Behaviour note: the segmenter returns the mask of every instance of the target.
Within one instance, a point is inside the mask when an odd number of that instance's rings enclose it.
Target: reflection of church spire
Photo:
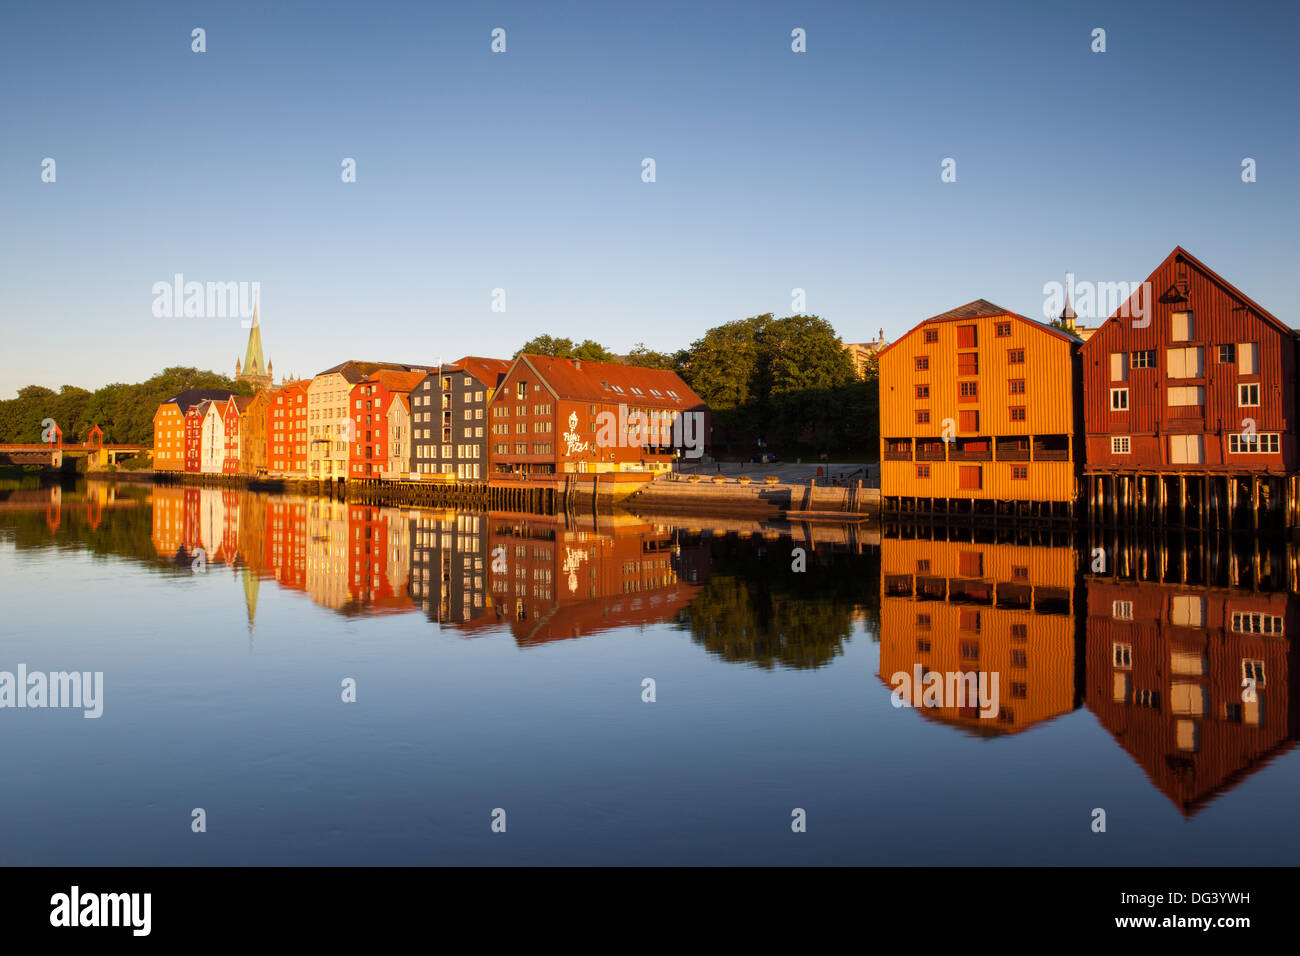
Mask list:
[[[248,630],[251,644],[254,630],[258,596],[260,584],[258,576],[246,564],[243,569],[243,587],[245,598],[248,621]]]

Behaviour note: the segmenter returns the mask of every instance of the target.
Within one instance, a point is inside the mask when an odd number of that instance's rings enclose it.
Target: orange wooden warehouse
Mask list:
[[[1020,513],[1061,518],[1072,516],[1078,490],[1078,464],[1083,450],[1080,435],[1078,338],[980,299],[925,320],[879,353],[881,460],[881,497],[886,512]]]

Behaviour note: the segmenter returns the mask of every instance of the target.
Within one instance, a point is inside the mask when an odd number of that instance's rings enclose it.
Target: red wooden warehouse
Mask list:
[[[1300,515],[1295,474],[1300,461],[1296,430],[1297,333],[1180,247],[1175,249],[1132,296],[1082,347],[1086,441],[1086,491],[1094,518],[1221,528],[1296,522]]]
[[[349,450],[349,479],[375,479],[383,476],[388,465],[388,452],[386,442],[387,412],[394,394],[409,394],[425,376],[425,371],[413,372],[380,369],[355,384],[349,394],[349,411],[352,433]]]

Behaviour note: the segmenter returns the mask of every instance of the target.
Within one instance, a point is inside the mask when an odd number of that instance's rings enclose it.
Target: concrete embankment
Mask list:
[[[821,487],[816,484],[744,483],[731,479],[721,482],[705,479],[698,482],[683,480],[662,480],[654,482],[630,497],[625,506],[641,511],[658,511],[679,513],[784,515],[791,520],[858,520],[879,515],[879,489],[850,486]]]

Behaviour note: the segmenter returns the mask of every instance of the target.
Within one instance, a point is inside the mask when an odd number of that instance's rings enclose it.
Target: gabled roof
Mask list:
[[[395,403],[400,403],[404,410],[409,413],[410,409],[410,396],[408,392],[397,392],[392,394],[392,399],[389,404],[389,410]]]
[[[381,384],[388,392],[409,393],[426,377],[426,372],[398,371],[384,368],[373,373],[353,384],[376,383]]]
[[[349,360],[318,373],[316,377],[333,373],[339,373],[351,384],[355,384],[367,376],[371,375],[380,370],[407,371],[420,370],[422,374],[432,370],[432,366],[416,366],[399,363],[371,362]]]
[[[509,360],[472,356],[466,356],[448,365],[443,366],[444,370],[456,369],[464,371],[489,388],[496,388],[508,372],[512,364]]]
[[[1293,335],[1297,334],[1297,330],[1291,328],[1223,278],[1179,245],[1166,258],[1148,277],[1148,281],[1176,258],[1181,258],[1212,281],[1232,297],[1236,298],[1267,323],[1272,325],[1280,331]],[[1153,295],[1162,292],[1153,288]]]
[[[585,401],[626,403],[683,410],[707,407],[706,403],[673,371],[521,353],[514,364],[527,363],[557,398],[576,399]],[[634,393],[633,388],[640,388],[641,394]],[[676,392],[675,399],[669,392]]]
[[[202,401],[209,400],[224,401],[234,394],[231,390],[220,389],[192,388],[185,390],[166,400],[161,404],[175,403],[182,414],[186,413],[190,407]]]
[[[977,318],[987,318],[1006,317],[1019,322],[1027,324],[1037,330],[1075,345],[1079,344],[1081,340],[1076,336],[1030,318],[1013,312],[987,300],[980,298],[922,321],[879,351],[876,356],[882,356],[904,342],[910,336],[926,325],[935,323]]]
[[[961,318],[996,316],[1011,314],[1009,310],[981,298],[939,314],[924,321],[930,322]]]
[[[228,401],[233,403],[237,411],[244,412],[253,401],[253,396],[236,395],[232,395]]]

